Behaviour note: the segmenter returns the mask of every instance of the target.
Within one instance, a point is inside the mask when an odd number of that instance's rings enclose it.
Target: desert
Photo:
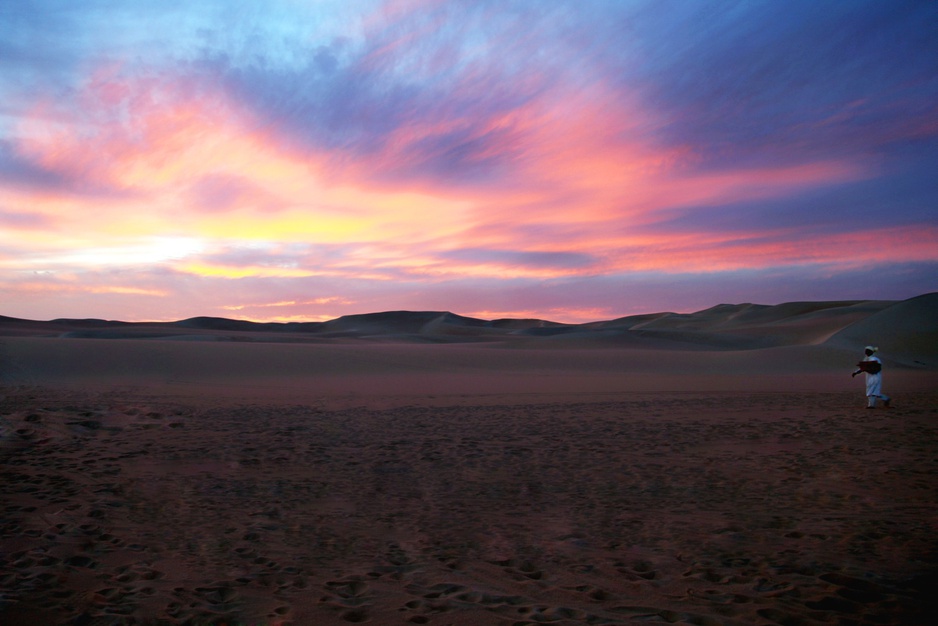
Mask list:
[[[160,323],[0,318],[0,617],[4,624],[389,624],[484,625],[670,623],[704,625],[927,624],[935,609],[938,502],[938,293],[905,300],[720,305],[692,314],[658,313],[578,325],[536,320],[480,320],[443,312],[385,312],[306,324],[257,324],[212,317]],[[865,345],[877,343],[893,407],[867,412],[862,382],[849,376]]]

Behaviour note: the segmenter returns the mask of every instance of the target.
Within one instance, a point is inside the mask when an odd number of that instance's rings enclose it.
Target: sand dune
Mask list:
[[[901,355],[908,359],[923,359],[919,362],[930,362],[938,353],[938,293],[932,293],[907,300],[888,307],[850,325],[833,335],[827,343],[843,347],[857,345],[863,341],[877,342],[880,348],[888,346],[888,351],[897,356]]]
[[[489,341],[530,343],[535,340],[564,338],[564,345],[576,340],[588,341],[593,348],[606,341],[614,346],[629,344],[650,348],[717,349],[749,349],[826,343],[846,347],[875,340],[900,352],[923,350],[935,354],[936,320],[938,316],[938,294],[928,294],[905,301],[796,302],[772,306],[750,304],[732,305],[724,304],[691,314],[661,313],[631,316],[608,321],[579,324],[564,324],[541,320],[484,320],[443,312],[396,311],[346,316],[326,322],[294,323],[257,323],[222,318],[200,317],[165,323],[133,323],[99,320],[55,320],[44,322],[0,317],[0,336],[35,336],[73,338],[131,339],[179,339],[225,341],[296,342],[342,341],[352,339],[379,341],[451,343]]]
[[[709,625],[927,624],[938,567],[934,522],[938,517],[938,353],[935,348],[938,293],[905,301],[723,305],[688,315],[661,313],[575,326],[534,320],[478,320],[441,312],[386,312],[306,325],[255,324],[215,317],[147,324],[84,320],[31,321],[0,318],[0,624],[314,624],[561,625],[663,623]],[[862,381],[849,376],[864,344],[879,343],[893,409],[866,411]]]

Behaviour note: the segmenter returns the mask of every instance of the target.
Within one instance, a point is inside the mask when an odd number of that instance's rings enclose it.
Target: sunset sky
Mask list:
[[[484,0],[82,0],[0,0],[0,315],[38,319],[85,317],[144,321],[207,315],[262,321],[316,321],[348,314],[393,310],[446,310],[481,318],[530,317],[578,323],[646,312],[698,310],[721,303],[907,298],[938,289],[938,3],[926,1]]]

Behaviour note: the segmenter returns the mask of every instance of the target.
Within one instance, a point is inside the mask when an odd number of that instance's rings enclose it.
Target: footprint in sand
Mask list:
[[[545,575],[543,571],[530,562],[525,560],[509,559],[510,560],[493,561],[493,564],[503,567],[505,572],[515,579],[520,581],[527,580],[533,580],[538,581],[543,579]]]
[[[236,615],[244,604],[244,599],[231,583],[226,581],[221,581],[208,586],[195,587],[191,590],[177,586],[173,594],[186,603],[185,607],[179,603],[174,603],[174,608],[177,612],[176,617],[186,617],[186,613],[195,614]]]
[[[647,561],[639,561],[634,563],[631,567],[622,562],[615,562],[616,571],[623,575],[628,579],[634,581],[650,581],[658,579],[659,575],[653,564]]]
[[[604,589],[588,585],[582,585],[574,588],[575,591],[585,594],[591,601],[598,602],[607,602],[614,599],[614,595]]]
[[[326,582],[325,587],[327,594],[320,598],[320,604],[340,612],[340,619],[352,623],[360,623],[370,620],[370,613],[367,607],[373,602],[373,594],[368,584],[358,579],[351,579]]]

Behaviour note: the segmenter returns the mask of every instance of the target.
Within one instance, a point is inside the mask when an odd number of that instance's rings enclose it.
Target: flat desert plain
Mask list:
[[[775,306],[725,305],[690,315],[657,314],[575,327],[528,320],[485,322],[444,313],[390,313],[343,318],[324,325],[269,327],[205,318],[175,323],[130,325],[92,320],[37,322],[0,318],[0,621],[4,624],[394,624],[477,625],[590,624],[799,625],[932,624],[938,566],[938,296],[930,294],[902,302],[795,303]],[[867,410],[862,376],[849,376],[868,343],[878,343],[892,408]]]

